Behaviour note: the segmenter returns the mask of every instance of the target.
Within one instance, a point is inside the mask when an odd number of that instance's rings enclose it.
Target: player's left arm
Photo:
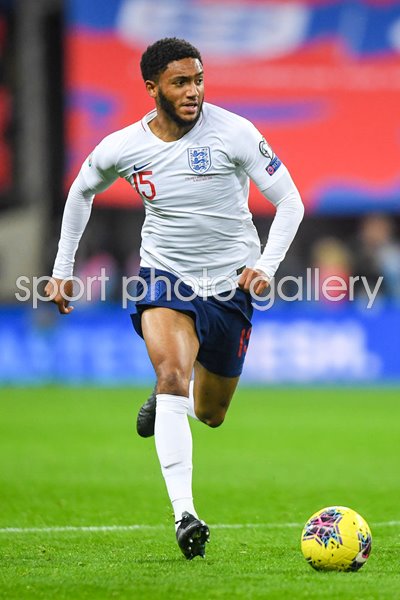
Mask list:
[[[269,232],[268,239],[263,252],[256,264],[255,269],[262,271],[270,281],[275,274],[280,264],[284,259],[289,248],[296,234],[304,215],[304,207],[299,193],[286,167],[281,176],[269,187],[265,190],[261,190],[263,194],[276,208],[276,213]]]
[[[268,235],[268,240],[261,256],[255,265],[251,265],[244,270],[239,280],[239,286],[246,291],[252,290],[250,285],[259,296],[268,286],[280,264],[283,260],[294,238],[304,214],[304,207],[299,193],[286,167],[274,153],[261,134],[251,123],[245,122],[246,142],[240,146],[240,162],[246,172],[255,183],[262,193],[276,208],[276,213]]]
[[[261,190],[263,194],[276,208],[276,213],[269,232],[267,243],[261,256],[253,267],[247,267],[243,272],[239,281],[239,286],[246,291],[250,291],[250,284],[254,289],[254,293],[260,295],[264,292],[284,258],[295,236],[304,214],[304,207],[299,193],[287,169],[267,190]]]

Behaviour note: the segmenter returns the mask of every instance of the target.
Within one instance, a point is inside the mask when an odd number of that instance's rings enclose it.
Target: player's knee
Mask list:
[[[224,421],[224,416],[223,416],[217,415],[219,416],[215,416],[208,420],[207,425],[212,428],[216,428],[222,425]]]
[[[225,416],[225,412],[210,413],[208,412],[201,412],[199,413],[196,409],[196,416],[204,423],[208,426],[212,428],[216,428],[220,426],[224,421]]]
[[[160,367],[157,373],[157,393],[171,394],[181,396],[187,396],[189,385],[189,377],[180,368]]]

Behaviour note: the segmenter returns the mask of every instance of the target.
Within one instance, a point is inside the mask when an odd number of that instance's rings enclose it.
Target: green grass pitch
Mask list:
[[[205,560],[185,561],[176,545],[171,511],[151,439],[143,440],[134,433],[136,411],[150,390],[130,389],[73,389],[51,387],[21,390],[7,389],[0,390],[0,598],[13,599],[182,599],[322,598],[351,600],[390,599],[399,598],[400,508],[400,389],[315,389],[241,388],[236,395],[223,427],[214,430],[192,421],[194,444],[194,488],[197,511],[210,525],[211,539]],[[301,525],[317,509],[334,504],[348,505],[365,517],[372,529],[373,543],[371,558],[359,573],[317,573],[304,562],[299,545]]]

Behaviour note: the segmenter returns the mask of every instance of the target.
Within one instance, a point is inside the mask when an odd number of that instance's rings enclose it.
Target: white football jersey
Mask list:
[[[226,276],[235,280],[243,266],[255,266],[260,257],[260,241],[248,207],[249,177],[265,194],[287,172],[286,168],[274,154],[260,132],[247,119],[205,102],[198,123],[178,141],[166,142],[157,137],[149,127],[149,122],[157,115],[155,110],[147,114],[142,120],[108,136],[98,145],[82,166],[80,177],[82,189],[82,177],[87,188],[81,192],[94,194],[107,188],[119,177],[124,178],[141,196],[145,209],[145,219],[142,231],[141,265],[166,270],[189,282],[195,280],[201,295],[211,294],[212,280]],[[269,277],[273,275],[283,255],[280,251],[278,263],[263,267]],[[289,239],[285,243],[284,253],[293,238],[292,226],[287,222]],[[218,286],[218,291],[232,287],[228,284]]]

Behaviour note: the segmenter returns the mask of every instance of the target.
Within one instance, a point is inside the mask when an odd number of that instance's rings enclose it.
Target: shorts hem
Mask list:
[[[143,338],[143,334],[141,324],[141,316],[144,311],[148,309],[157,308],[167,308],[171,310],[185,314],[191,317],[194,322],[196,333],[200,343],[201,343],[200,326],[198,322],[198,315],[194,311],[182,309],[177,307],[166,306],[163,304],[158,305],[153,303],[151,304],[141,304],[137,306],[137,313],[131,313],[130,315],[134,329],[139,336]]]

